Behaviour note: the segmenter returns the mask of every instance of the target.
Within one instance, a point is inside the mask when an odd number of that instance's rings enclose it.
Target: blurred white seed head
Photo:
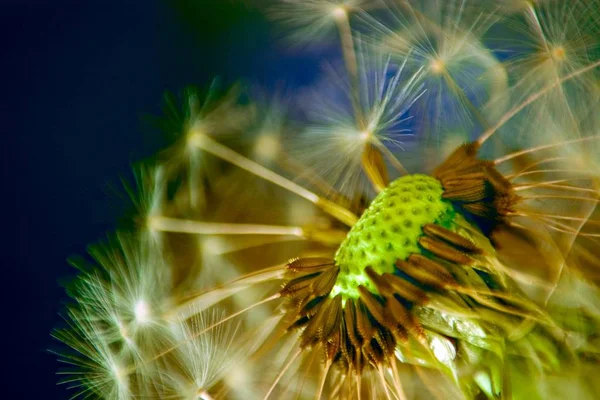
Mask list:
[[[334,188],[344,194],[348,195],[362,189],[367,189],[369,184],[362,172],[362,158],[367,147],[371,146],[384,154],[388,162],[398,161],[390,157],[391,151],[401,149],[403,140],[411,136],[411,107],[424,93],[420,80],[422,71],[406,72],[404,63],[396,64],[391,62],[390,58],[377,55],[370,52],[364,46],[359,46],[357,88],[346,75],[337,73],[335,68],[329,68],[328,79],[321,82],[305,99],[311,122],[293,145],[291,154],[305,164],[310,166]]]
[[[124,182],[125,189],[131,200],[135,208],[135,214],[133,217],[135,227],[139,229],[139,240],[147,241],[146,246],[162,249],[164,237],[162,233],[156,226],[156,222],[154,218],[168,213],[167,206],[168,201],[167,194],[167,182],[165,176],[165,170],[164,166],[158,165],[147,166],[141,165],[134,169],[135,183],[135,187],[130,186],[127,182]]]
[[[389,2],[389,19],[380,19],[364,14],[361,19],[371,31],[368,40],[376,51],[390,55],[393,60],[406,60],[408,70],[423,68],[422,84],[427,93],[415,104],[414,113],[420,139],[430,141],[438,150],[452,147],[445,141],[455,132],[462,131],[473,137],[476,131],[495,121],[505,110],[508,79],[505,69],[493,53],[482,41],[483,36],[498,19],[493,8],[489,9],[476,1],[461,0],[433,1]],[[493,107],[484,107],[493,102]]]
[[[284,0],[272,7],[270,11],[272,18],[281,22],[283,26],[289,30],[290,44],[313,44],[330,40],[336,37],[336,24],[345,23],[350,16],[359,12],[378,8],[383,5],[382,0]]]
[[[90,315],[90,310],[71,308],[68,313],[67,320],[69,327],[55,331],[53,335],[70,349],[59,353],[59,361],[68,365],[64,372],[58,372],[67,376],[60,382],[75,390],[75,395],[83,397],[98,397],[102,396],[122,400],[131,398],[129,379],[126,370],[131,358],[116,347],[111,339],[107,338],[94,315]]]
[[[239,147],[242,147],[242,153],[247,155],[252,159],[264,166],[270,168],[277,168],[278,164],[284,156],[283,138],[288,128],[288,119],[289,93],[285,92],[267,96],[259,92],[253,98],[257,112],[259,116],[255,118],[255,122],[245,133],[240,139]]]
[[[143,361],[162,350],[170,340],[170,335],[164,315],[170,308],[170,271],[162,260],[159,249],[139,235],[118,233],[106,243],[92,247],[90,253],[97,264],[89,271],[82,265],[83,272],[71,286],[71,294],[76,302],[69,307],[69,328],[58,332],[56,336],[71,348],[60,356],[74,367],[72,382],[84,393],[90,392],[120,399],[129,398],[129,391],[137,392],[148,385],[147,379],[151,378],[152,367]],[[130,387],[136,385],[135,390]]]
[[[244,362],[243,344],[239,340],[239,324],[229,321],[210,328],[225,317],[226,313],[222,311],[212,309],[204,311],[199,309],[190,319],[180,319],[177,324],[173,326],[174,334],[174,344],[177,348],[174,362],[179,366],[171,372],[162,371],[161,375],[164,387],[164,397],[194,400],[206,395],[216,383],[222,380],[236,364]]]
[[[527,108],[511,126],[513,130],[523,121],[534,120],[540,123],[531,127],[535,130],[542,124],[549,123],[556,126],[562,133],[556,140],[580,137],[597,133],[598,123],[597,110],[600,105],[598,94],[600,90],[597,73],[584,74],[564,82],[560,82],[564,77],[597,61],[600,49],[600,1],[575,0],[567,2],[547,0],[528,3],[512,10],[502,25],[504,37],[493,44],[507,57],[506,65],[513,80],[510,93],[510,103],[519,104],[534,93],[553,85],[552,90],[546,91],[543,97]],[[526,146],[532,144],[528,140],[547,136],[540,129],[539,133],[525,132],[517,137],[523,140],[518,144]]]
[[[187,195],[188,204],[193,208],[200,210],[204,207],[205,196],[208,184],[218,175],[222,165],[221,161],[201,150],[198,145],[198,140],[203,134],[219,141],[235,140],[240,134],[253,120],[255,115],[253,106],[240,101],[241,95],[239,88],[234,86],[224,93],[220,93],[217,83],[213,82],[206,92],[202,93],[194,88],[188,88],[183,92],[179,101],[172,95],[166,96],[165,109],[166,116],[160,122],[161,127],[172,135],[175,140],[174,145],[164,153],[163,157],[166,176],[169,180],[181,182],[181,188]]]

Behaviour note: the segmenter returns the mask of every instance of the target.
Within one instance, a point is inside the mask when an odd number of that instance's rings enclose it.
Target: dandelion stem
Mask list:
[[[194,337],[198,336],[210,330],[211,330],[225,322],[242,314],[249,310],[258,306],[277,299],[282,296],[278,293],[275,294],[260,301],[232,314],[212,325],[207,327],[194,335]]]
[[[360,130],[368,129],[361,105],[360,98],[360,83],[358,73],[358,65],[350,23],[346,10],[342,8],[338,8],[335,14],[335,20],[338,28],[344,60],[349,77],[350,83],[350,93],[351,101],[354,113],[355,123]],[[367,174],[375,190],[379,192],[383,189],[381,180],[385,180],[387,174],[383,171],[378,171],[378,165],[368,165],[373,163],[370,157],[363,157],[363,170],[372,172]],[[397,161],[395,167],[400,163]]]
[[[421,379],[425,386],[433,396],[436,400],[444,400],[447,398],[441,392],[439,387],[433,379],[429,378],[429,375],[423,371],[423,369],[418,366],[415,366],[415,371]]]
[[[335,198],[339,197],[339,193],[327,181],[321,177],[312,169],[310,167],[288,157],[284,159],[278,160],[279,165],[284,169],[296,175],[299,180],[307,181],[310,184],[316,187],[324,193],[331,193]]]
[[[462,88],[460,88],[452,76],[445,67],[443,73],[444,78],[450,89],[459,99],[462,103],[466,105],[468,109],[477,120],[482,127],[482,128],[487,129],[489,128],[489,123],[485,117],[467,96]]]
[[[549,292],[546,297],[545,303],[546,305],[555,292],[563,275],[563,272],[566,266],[566,260],[563,260],[557,273],[555,278],[553,287]],[[573,231],[574,238],[580,235],[580,234],[585,236],[585,233],[581,232],[586,222],[582,222],[577,229],[572,229]],[[565,227],[571,228],[561,223],[557,222],[554,224],[546,222],[546,226],[557,231],[562,231],[554,225]],[[588,218],[590,217],[591,211],[588,214]],[[566,234],[571,232],[565,231]]]
[[[381,381],[386,397],[389,400],[391,400],[391,396],[388,387],[388,385],[385,378],[381,365],[379,365],[378,372],[379,377]]]
[[[548,169],[544,170],[536,170],[524,172],[518,174],[510,175],[505,176],[510,182],[521,177],[529,175],[541,174],[554,173],[578,173],[584,175],[589,174],[589,171],[586,171],[574,169]]]
[[[168,348],[154,356],[144,361],[140,364],[137,364],[126,371],[126,375],[133,374],[139,365],[144,365],[161,358],[174,351],[183,345],[189,342],[199,336],[236,317],[255,307],[276,299],[280,297],[279,293],[266,298],[239,311],[227,316],[227,317],[199,331],[194,333],[184,340],[181,341]],[[182,318],[189,318],[191,315],[184,314]]]
[[[384,144],[379,141],[376,144],[376,146],[388,159],[391,165],[399,172],[406,175],[410,173],[408,171],[395,156]]]
[[[267,400],[277,385],[279,381],[283,376],[296,359],[302,352],[302,349],[299,349],[285,365],[281,371],[277,376],[266,395],[265,394],[264,400]]]
[[[524,172],[528,171],[537,166],[561,160],[564,160],[568,157],[550,157],[552,158],[543,159],[535,162],[523,168],[514,175],[518,175]]]
[[[212,329],[225,322],[242,314],[251,309],[268,302],[280,298],[281,294],[277,293],[243,309],[229,315],[225,318],[210,326],[201,331],[193,336],[198,336],[203,333]],[[189,318],[197,313],[189,313],[184,309],[180,315],[184,318]],[[184,307],[187,308],[191,306],[189,304],[185,304],[180,306],[176,311]],[[197,310],[201,310],[203,309],[194,308]]]
[[[206,135],[199,132],[193,132],[190,137],[190,143],[220,158],[249,172],[281,187],[306,199],[314,204],[333,217],[349,226],[353,226],[359,218],[348,210],[341,206],[325,199],[276,173],[224,146],[212,139]]]
[[[523,150],[506,155],[497,159],[493,161],[495,165],[497,165],[514,158],[527,154],[538,151],[544,150],[569,144],[576,143],[584,142],[592,140],[600,139],[600,135],[587,136],[589,137],[575,139],[541,146],[536,146],[538,147]]]
[[[180,308],[187,304],[201,309],[209,307],[253,285],[272,280],[282,279],[288,265],[280,265],[274,267],[263,269],[246,275],[242,277],[219,286],[208,291],[204,291],[199,293],[193,293],[182,299],[183,304]]]
[[[161,216],[150,216],[150,221],[151,227],[158,231],[186,233],[204,235],[286,235],[304,237],[304,232],[301,227],[291,226],[260,225],[248,224],[224,223],[215,223],[165,217]]]
[[[516,106],[504,115],[495,125],[488,129],[478,138],[476,142],[481,145],[495,133],[500,128],[507,122],[529,105],[536,101],[541,97],[552,90],[557,86],[580,75],[600,66],[600,60],[583,68],[577,70],[563,77],[552,84],[531,95],[520,104]]]
[[[306,365],[305,371],[302,375],[302,379],[298,381],[296,387],[297,395],[294,400],[298,400],[301,396],[303,391],[304,385],[315,361],[318,357],[316,352],[311,352],[309,356],[307,357],[310,357],[310,362],[309,360],[307,367]]]
[[[589,197],[571,196],[549,195],[536,195],[532,196],[523,197],[521,198],[525,200],[536,199],[557,199],[576,200],[587,201],[597,203],[599,202],[599,200],[594,198]]]
[[[563,185],[557,184],[572,181],[572,180],[561,179],[563,180],[557,180],[551,181],[535,184],[531,184],[513,185],[513,191],[520,191],[534,189],[550,189],[581,192],[595,194],[599,194],[598,190],[580,187],[567,185]],[[590,178],[581,178],[586,180]]]
[[[558,215],[550,214],[545,214],[525,213],[516,212],[508,214],[511,215],[526,217],[538,217],[545,220],[550,219],[568,220],[573,221],[579,221],[587,223],[596,225],[596,224],[600,225],[600,220],[591,220],[588,218],[574,217]]]
[[[321,378],[318,391],[315,397],[315,400],[320,400],[323,392],[328,373],[330,368],[332,364],[332,360],[328,358],[325,367],[323,371],[323,374]]]
[[[357,400],[362,400],[361,389],[361,375],[357,372],[355,376],[355,381],[357,393]]]
[[[360,95],[359,91],[360,85],[358,74],[358,70],[357,59],[354,46],[354,42],[349,19],[348,14],[344,8],[341,7],[335,11],[335,19],[339,34],[341,43],[342,52],[347,71],[349,75],[351,88],[351,99],[356,121],[358,126],[363,127],[364,123],[360,101]]]
[[[570,234],[571,235],[585,237],[593,240],[596,238],[600,238],[600,233],[596,234],[595,233],[583,232],[579,229],[574,229],[566,225],[555,222],[550,222],[546,220],[542,220],[548,228],[558,232]]]
[[[149,216],[149,224],[152,229],[156,231],[167,232],[172,232],[201,235],[251,235],[284,236],[271,242],[262,242],[262,244],[280,242],[290,240],[298,240],[294,238],[285,238],[290,236],[320,243],[327,244],[339,244],[345,239],[347,232],[343,230],[339,230],[322,227],[304,226],[306,227],[249,224],[227,223],[216,223],[173,218],[160,216]],[[229,249],[229,251],[237,251],[242,250],[244,246],[235,248],[236,250]]]
[[[397,365],[396,360],[392,360],[391,365],[392,368],[393,380],[396,392],[397,393],[400,400],[407,400],[407,397],[403,389],[401,382]]]

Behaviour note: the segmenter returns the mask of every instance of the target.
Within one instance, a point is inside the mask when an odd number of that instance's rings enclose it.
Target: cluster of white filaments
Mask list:
[[[204,93],[188,88],[180,98],[168,97],[162,126],[177,139],[153,161],[136,169],[136,189],[126,189],[136,205],[132,224],[89,250],[93,259],[76,262],[81,273],[67,288],[74,301],[66,309],[66,326],[53,334],[69,348],[57,353],[68,366],[64,381],[80,398],[135,399],[266,399],[271,398],[424,399],[564,397],[556,385],[568,386],[568,395],[585,396],[600,388],[591,378],[598,373],[600,319],[599,294],[600,188],[600,1],[510,0],[493,3],[481,0],[281,0],[265,14],[281,23],[291,44],[326,46],[328,61],[324,77],[299,90],[285,92],[268,101],[242,99],[239,86],[220,94],[215,83]],[[363,255],[369,266],[352,261]]]

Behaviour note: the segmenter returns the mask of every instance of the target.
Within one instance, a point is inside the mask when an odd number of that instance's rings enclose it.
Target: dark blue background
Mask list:
[[[56,386],[58,364],[47,349],[57,347],[48,334],[60,321],[58,314],[66,297],[58,281],[74,272],[65,262],[69,255],[85,253],[85,247],[113,229],[126,201],[118,197],[119,178],[129,176],[130,164],[151,155],[164,144],[163,139],[140,121],[143,114],[160,114],[163,90],[177,91],[190,83],[205,85],[218,73],[226,83],[238,77],[272,88],[283,82],[302,85],[312,79],[318,63],[285,51],[275,45],[262,14],[231,0],[203,0],[166,2],[157,0],[70,1],[46,0],[0,0],[0,22],[2,85],[0,109],[2,135],[3,193],[3,270],[2,311],[0,315],[4,383],[0,397],[14,399],[64,399],[70,396],[63,386]]]

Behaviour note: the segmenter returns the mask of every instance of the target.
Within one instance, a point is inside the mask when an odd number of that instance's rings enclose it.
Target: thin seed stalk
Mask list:
[[[356,124],[359,129],[366,129],[366,123],[360,101],[360,83],[358,73],[358,65],[350,23],[346,10],[341,10],[336,14],[335,18],[340,38],[343,57],[350,82],[350,95]],[[364,170],[369,180],[376,191],[380,192],[386,187],[389,182],[387,170],[382,154],[371,144],[367,143],[363,152],[361,162]],[[365,132],[366,135],[371,135],[371,132]]]
[[[308,200],[336,219],[349,226],[353,226],[358,219],[358,217],[348,210],[343,207],[308,190],[286,178],[243,156],[200,132],[195,132],[190,135],[190,144],[195,146],[251,173],[279,186]]]
[[[357,58],[355,53],[354,40],[352,34],[350,23],[347,12],[343,11],[336,14],[335,19],[339,34],[341,43],[342,52],[345,64],[350,80],[350,87],[351,99],[356,121],[358,126],[364,126],[364,117],[362,114],[362,109],[360,103],[360,84],[358,74]]]

